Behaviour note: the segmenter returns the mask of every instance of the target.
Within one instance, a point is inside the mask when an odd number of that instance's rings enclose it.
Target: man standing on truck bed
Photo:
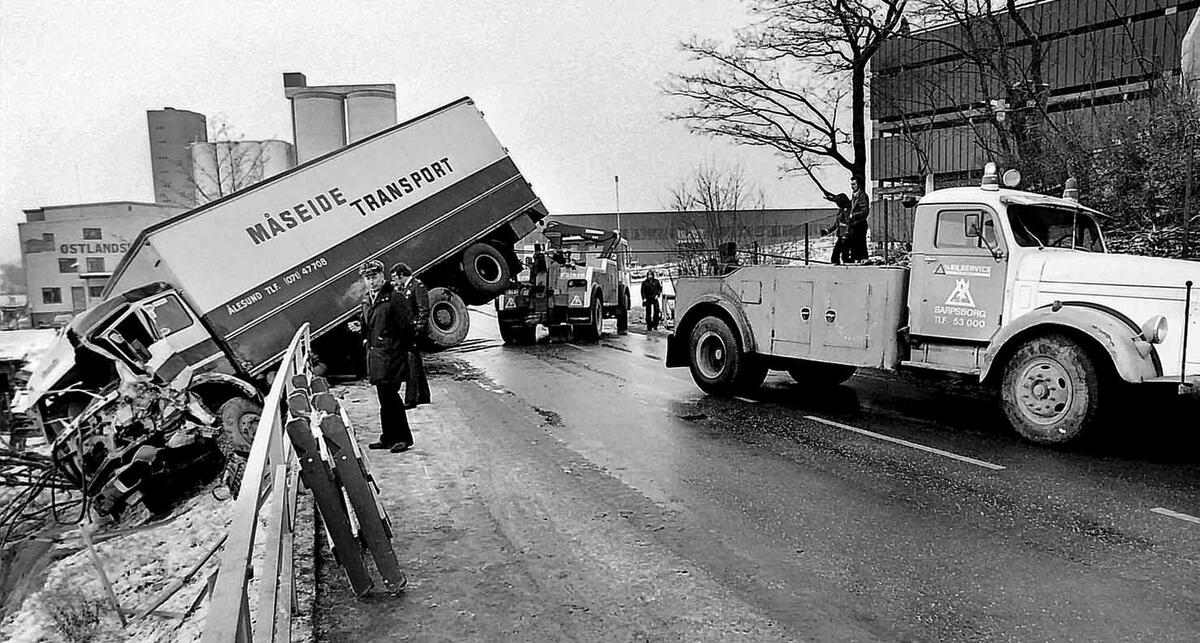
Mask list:
[[[368,291],[363,297],[360,307],[361,321],[350,322],[351,330],[361,330],[365,340],[368,381],[375,386],[380,405],[381,434],[379,440],[368,445],[372,449],[389,449],[393,452],[401,452],[411,448],[413,441],[403,401],[399,394],[400,385],[408,376],[408,354],[414,342],[413,319],[410,310],[403,297],[385,278],[383,262],[371,259],[358,268]]]
[[[428,291],[423,282],[415,277],[411,268],[407,263],[400,262],[393,265],[390,272],[392,281],[396,289],[400,292],[409,308],[410,314],[414,321],[414,338],[420,339],[426,332],[430,308]],[[419,346],[415,340],[408,355],[408,371],[403,398],[406,410],[430,402],[430,390]]]
[[[865,178],[856,174],[851,180],[852,192],[850,203],[848,242],[851,260],[857,262],[866,260],[868,256],[866,237],[870,209],[868,196],[865,191]]]

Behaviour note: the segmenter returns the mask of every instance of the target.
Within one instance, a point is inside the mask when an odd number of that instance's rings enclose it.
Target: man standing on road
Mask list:
[[[654,271],[649,271],[645,279],[641,285],[641,295],[644,304],[647,330],[650,331],[656,330],[661,320],[661,313],[659,305],[659,301],[662,291],[661,283],[656,278]]]
[[[379,440],[368,445],[372,449],[389,449],[393,452],[402,452],[412,447],[413,439],[406,415],[404,404],[399,394],[399,387],[406,378],[408,369],[408,353],[413,343],[413,319],[405,299],[388,282],[384,273],[384,265],[379,260],[370,260],[360,267],[359,272],[368,290],[360,303],[360,320],[351,322],[350,329],[363,332],[366,356],[368,380],[375,386],[380,405],[381,434]]]
[[[390,273],[393,284],[403,297],[413,319],[414,333],[414,340],[424,337],[427,329],[430,308],[428,290],[424,284],[414,276],[412,269],[406,263],[400,262],[392,266]],[[406,410],[430,402],[430,390],[420,350],[415,340],[408,356],[408,374],[403,397]]]
[[[866,260],[868,256],[866,241],[866,236],[870,211],[869,198],[865,191],[865,178],[857,174],[851,179],[852,192],[850,206],[848,234],[847,240],[850,253],[851,261],[858,262]]]

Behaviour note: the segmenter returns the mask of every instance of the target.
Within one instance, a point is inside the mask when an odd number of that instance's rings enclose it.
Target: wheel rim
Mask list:
[[[1075,393],[1071,378],[1064,366],[1056,360],[1046,357],[1038,357],[1025,366],[1022,370],[1017,381],[1019,409],[1023,416],[1033,423],[1041,425],[1052,425],[1063,419],[1070,411]]]
[[[457,319],[457,314],[453,307],[446,303],[439,303],[433,307],[431,318],[439,330],[444,331],[450,331],[455,327]]]
[[[728,357],[728,349],[722,337],[715,332],[707,331],[698,340],[695,351],[695,364],[702,375],[708,379],[718,379],[725,370]]]
[[[261,415],[256,412],[247,412],[240,416],[238,423],[238,430],[241,435],[248,443],[252,442],[257,430]]]
[[[499,283],[502,272],[502,268],[495,258],[489,255],[480,255],[475,258],[474,263],[475,270],[480,279],[489,284],[495,284]]]

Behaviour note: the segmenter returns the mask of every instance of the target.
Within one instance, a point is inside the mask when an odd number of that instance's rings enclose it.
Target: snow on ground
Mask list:
[[[0,361],[19,361],[32,362],[25,367],[32,370],[34,361],[53,344],[58,332],[52,329],[27,329],[23,330],[16,330],[0,331]]]
[[[123,630],[108,603],[97,573],[75,530],[66,536],[74,553],[50,565],[44,587],[26,598],[20,610],[0,624],[0,640],[17,642],[62,641],[80,640],[89,631],[95,641],[194,641],[199,639],[207,612],[208,598],[185,620],[152,615],[136,622],[129,616],[129,626]],[[210,492],[205,491],[182,506],[173,518],[148,528],[96,543],[97,553],[122,607],[138,610],[144,607],[200,560],[228,529],[232,501],[217,501]],[[219,566],[219,551],[187,584],[159,609],[182,614],[188,610],[209,576]],[[100,621],[90,626],[85,623],[65,633],[55,622],[55,612],[59,618],[82,615],[86,607],[99,605]],[[261,554],[255,557],[255,568],[261,567]]]

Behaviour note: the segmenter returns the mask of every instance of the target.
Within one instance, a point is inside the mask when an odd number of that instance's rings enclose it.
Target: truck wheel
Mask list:
[[[472,290],[489,298],[499,294],[507,288],[511,279],[511,269],[508,261],[500,250],[485,242],[478,242],[468,247],[463,253],[461,261],[461,267],[467,283]]]
[[[437,287],[429,291],[430,309],[430,316],[427,333],[428,338],[435,348],[442,349],[456,346],[464,340],[469,330],[469,314],[466,306],[462,299],[454,292],[444,287]]]
[[[1001,387],[1002,406],[1010,425],[1026,440],[1043,445],[1060,445],[1079,439],[1094,425],[1100,414],[1101,374],[1093,358],[1073,340],[1059,333],[1030,339],[1018,348],[1005,365]]]
[[[602,296],[598,293],[592,295],[590,310],[589,321],[586,325],[576,326],[577,332],[581,339],[588,341],[599,341],[602,332],[603,314],[603,303]]]
[[[261,405],[254,401],[243,397],[233,397],[220,406],[219,411],[223,431],[230,438],[232,450],[236,453],[249,453],[262,411]]]
[[[690,333],[690,370],[694,380],[701,389],[708,393],[716,395],[731,395],[755,388],[761,385],[767,374],[767,368],[743,350],[733,330],[726,321],[710,315],[700,320]]]
[[[618,299],[618,308],[616,313],[617,331],[620,335],[626,333],[628,329],[628,315],[630,307],[630,301],[629,294],[627,289],[623,289]]]
[[[805,361],[798,361],[789,365],[787,371],[796,383],[808,386],[819,387],[828,387],[840,385],[854,375],[857,369],[852,366]]]
[[[531,344],[535,343],[536,331],[536,327],[508,325],[501,324],[499,327],[500,333],[504,343],[517,345],[524,344]]]

